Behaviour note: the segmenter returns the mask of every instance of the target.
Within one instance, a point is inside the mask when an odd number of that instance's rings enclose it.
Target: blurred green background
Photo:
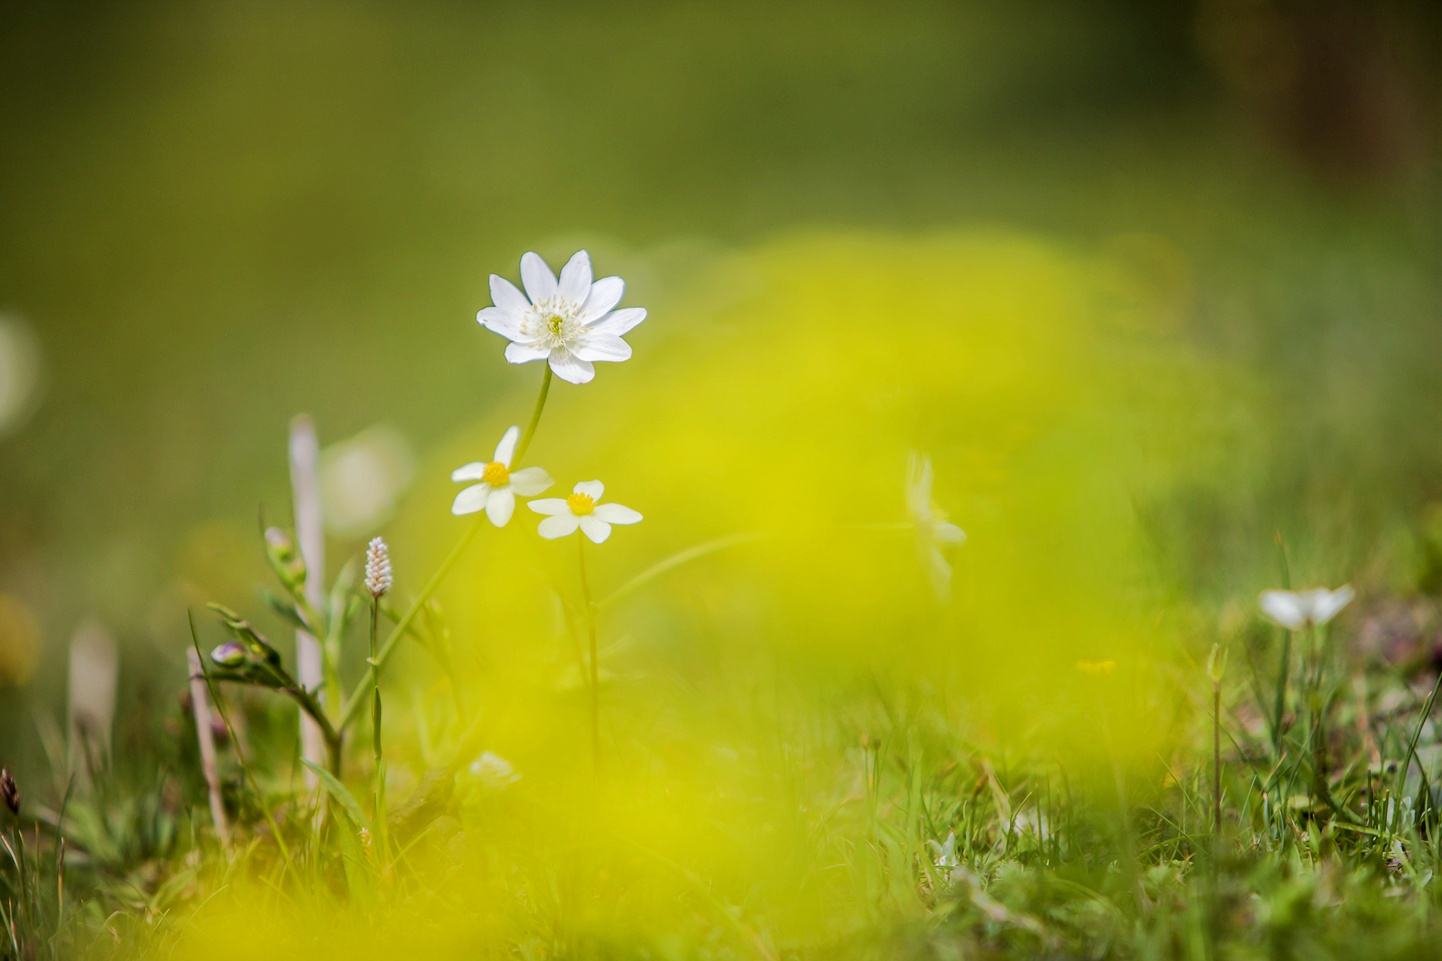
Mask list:
[[[684,328],[699,285],[715,300],[713,265],[727,253],[799,231],[914,233],[956,228],[1002,228],[1120,266],[1190,353],[1248,369],[1264,387],[1250,412],[1261,429],[1243,491],[1202,482],[1156,522],[1163,558],[1204,594],[1256,588],[1235,562],[1254,558],[1276,528],[1330,562],[1311,577],[1339,577],[1370,558],[1382,531],[1406,538],[1442,489],[1442,173],[1438,168],[1440,8],[1425,2],[1369,5],[1220,0],[1189,3],[738,3],[6,4],[0,38],[0,566],[6,677],[49,703],[64,678],[67,641],[94,617],[141,655],[121,676],[130,689],[148,684],[147,656],[175,657],[184,605],[209,596],[245,597],[260,554],[246,534],[259,505],[286,516],[285,431],[293,413],[311,411],[328,443],[384,422],[417,463],[506,398],[525,398],[535,374],[498,363],[499,344],[473,326],[490,271],[513,276],[520,252],[539,248],[557,265],[576,246],[628,281],[628,303],[650,307],[646,336]],[[27,711],[8,695],[4,739],[29,739]],[[1431,575],[1422,562],[1394,577],[1404,590]],[[737,389],[762,389],[737,369]]]

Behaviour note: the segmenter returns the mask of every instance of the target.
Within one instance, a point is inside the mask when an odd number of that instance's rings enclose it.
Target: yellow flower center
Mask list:
[[[509,470],[505,464],[497,461],[488,463],[483,470],[482,481],[492,487],[502,487],[509,483]]]
[[[546,320],[546,325],[551,334],[558,336],[562,333],[565,325],[565,319],[558,314],[552,314]]]
[[[594,511],[595,505],[594,499],[585,493],[575,492],[568,496],[567,503],[572,515],[581,516],[590,514]]]

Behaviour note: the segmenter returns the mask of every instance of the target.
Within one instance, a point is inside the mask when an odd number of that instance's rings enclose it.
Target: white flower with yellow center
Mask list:
[[[478,311],[477,320],[483,326],[511,341],[504,354],[509,362],[518,364],[545,358],[556,376],[575,385],[589,382],[594,376],[593,361],[624,361],[631,357],[631,348],[621,337],[645,319],[645,308],[614,309],[624,293],[624,282],[618,277],[606,277],[592,283],[592,269],[588,253],[583,250],[572,256],[562,269],[559,281],[539,254],[528,252],[520,259],[524,296],[510,281],[493,274],[490,278],[490,289],[494,305]]]
[[[1321,626],[1331,621],[1354,599],[1355,593],[1351,585],[1344,585],[1334,590],[1319,588],[1299,591],[1271,590],[1262,592],[1259,599],[1259,605],[1266,616],[1275,623],[1289,630],[1296,631],[1308,626]]]
[[[547,515],[539,526],[539,534],[546,539],[556,539],[574,533],[578,528],[594,543],[602,543],[609,537],[612,525],[634,525],[643,519],[641,514],[630,508],[614,503],[599,503],[604,491],[604,485],[597,479],[576,484],[571,495],[566,498],[549,498],[532,501],[528,506],[537,513]]]
[[[511,466],[519,436],[519,428],[513,425],[505,433],[496,448],[492,461],[468,463],[452,472],[451,479],[456,482],[480,481],[458,492],[452,506],[452,513],[459,516],[474,513],[483,509],[494,526],[504,527],[513,514],[516,495],[532,497],[543,492],[554,483],[546,471],[538,467],[529,467],[512,471]]]
[[[932,501],[933,473],[930,458],[913,452],[909,458],[906,495],[908,512],[916,531],[918,546],[928,577],[936,594],[944,598],[949,590],[952,572],[945,550],[965,542],[966,533],[948,520],[946,514]]]

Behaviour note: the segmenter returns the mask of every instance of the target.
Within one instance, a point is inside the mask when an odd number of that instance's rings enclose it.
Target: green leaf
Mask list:
[[[369,822],[355,798],[343,784],[328,770],[306,759],[302,759],[302,763],[317,775],[329,795],[343,808],[347,815],[358,828],[370,829]]]

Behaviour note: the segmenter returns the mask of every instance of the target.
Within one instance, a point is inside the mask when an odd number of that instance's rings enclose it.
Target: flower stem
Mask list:
[[[1212,690],[1213,728],[1213,825],[1215,838],[1220,839],[1222,826],[1220,728],[1220,711],[1221,691],[1220,682],[1213,679]]]
[[[578,551],[581,589],[589,643],[589,685],[591,697],[591,733],[594,771],[599,774],[600,766],[599,725],[599,680],[597,626],[597,606],[592,599],[587,568],[585,538],[578,537]]]
[[[536,431],[546,403],[553,376],[549,364],[546,364],[540,390],[530,419],[517,445],[512,460],[512,469],[520,466]]]
[[[379,669],[388,659],[415,619],[452,569],[479,529],[484,515],[477,515],[436,571],[423,587],[421,592],[405,614],[389,633],[385,641],[374,655],[366,674],[347,700],[335,728],[342,732],[352,722],[364,706],[368,689],[375,684]],[[529,422],[518,444],[512,460],[512,467],[518,467],[534,435],[546,403],[552,379],[550,367],[546,366],[538,396]]]
[[[379,597],[373,595],[370,614],[369,647],[369,662],[372,666],[372,679],[373,699],[372,703],[373,729],[374,783],[373,787],[374,805],[373,820],[377,833],[376,839],[383,855],[386,849],[385,814],[384,799],[385,773],[382,744],[382,700],[379,685],[379,663],[377,659],[377,639],[380,602]]]

